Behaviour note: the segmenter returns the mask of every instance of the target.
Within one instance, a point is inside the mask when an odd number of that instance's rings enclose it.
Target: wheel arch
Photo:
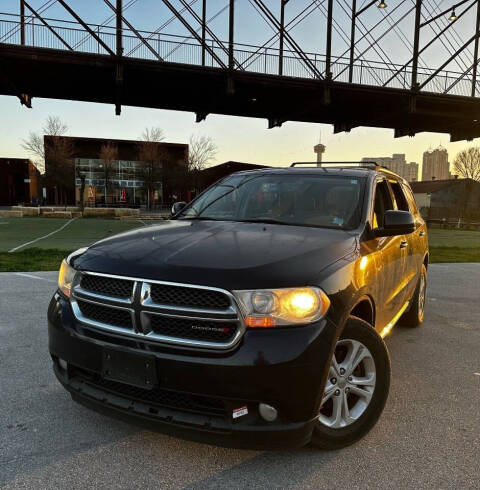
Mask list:
[[[375,327],[375,318],[376,314],[374,302],[370,296],[366,295],[358,299],[354,305],[350,312],[350,316],[354,316],[363,320],[370,324],[373,327]]]

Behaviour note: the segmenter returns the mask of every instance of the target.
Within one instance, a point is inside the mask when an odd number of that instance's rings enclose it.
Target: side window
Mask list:
[[[390,192],[386,181],[382,181],[377,183],[375,194],[374,203],[373,222],[372,224],[373,228],[379,228],[383,227],[383,218],[385,211],[393,209],[393,204],[391,198]]]
[[[419,211],[413,194],[410,187],[405,185],[404,184],[403,189],[406,197],[410,208],[410,212],[415,215],[419,215]]]
[[[398,182],[390,182],[391,188],[392,188],[396,204],[397,209],[399,210],[406,211],[410,211],[408,203],[401,186]]]

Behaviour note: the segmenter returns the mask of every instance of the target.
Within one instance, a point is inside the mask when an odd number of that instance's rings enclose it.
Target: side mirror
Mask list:
[[[398,210],[389,210],[385,212],[383,222],[383,228],[376,229],[374,234],[378,237],[394,236],[408,234],[412,233],[415,229],[414,217],[410,212]]]
[[[186,205],[187,203],[183,201],[179,201],[181,202],[175,202],[172,207],[171,211],[173,215],[175,215],[181,211]]]

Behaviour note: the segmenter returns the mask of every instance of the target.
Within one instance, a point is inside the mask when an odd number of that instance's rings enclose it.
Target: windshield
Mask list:
[[[360,224],[364,182],[364,177],[350,177],[306,174],[241,174],[228,177],[207,190],[181,212],[178,219],[195,219],[276,223],[289,225],[312,226],[348,229],[356,228]]]

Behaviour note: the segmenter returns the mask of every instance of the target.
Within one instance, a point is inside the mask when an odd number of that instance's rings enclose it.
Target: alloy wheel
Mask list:
[[[329,374],[322,400],[318,419],[321,424],[331,428],[340,428],[345,427],[353,423],[364,413],[371,401],[375,387],[376,379],[376,371],[374,359],[366,346],[357,340],[349,339],[343,339],[337,342],[331,365],[329,370]]]

